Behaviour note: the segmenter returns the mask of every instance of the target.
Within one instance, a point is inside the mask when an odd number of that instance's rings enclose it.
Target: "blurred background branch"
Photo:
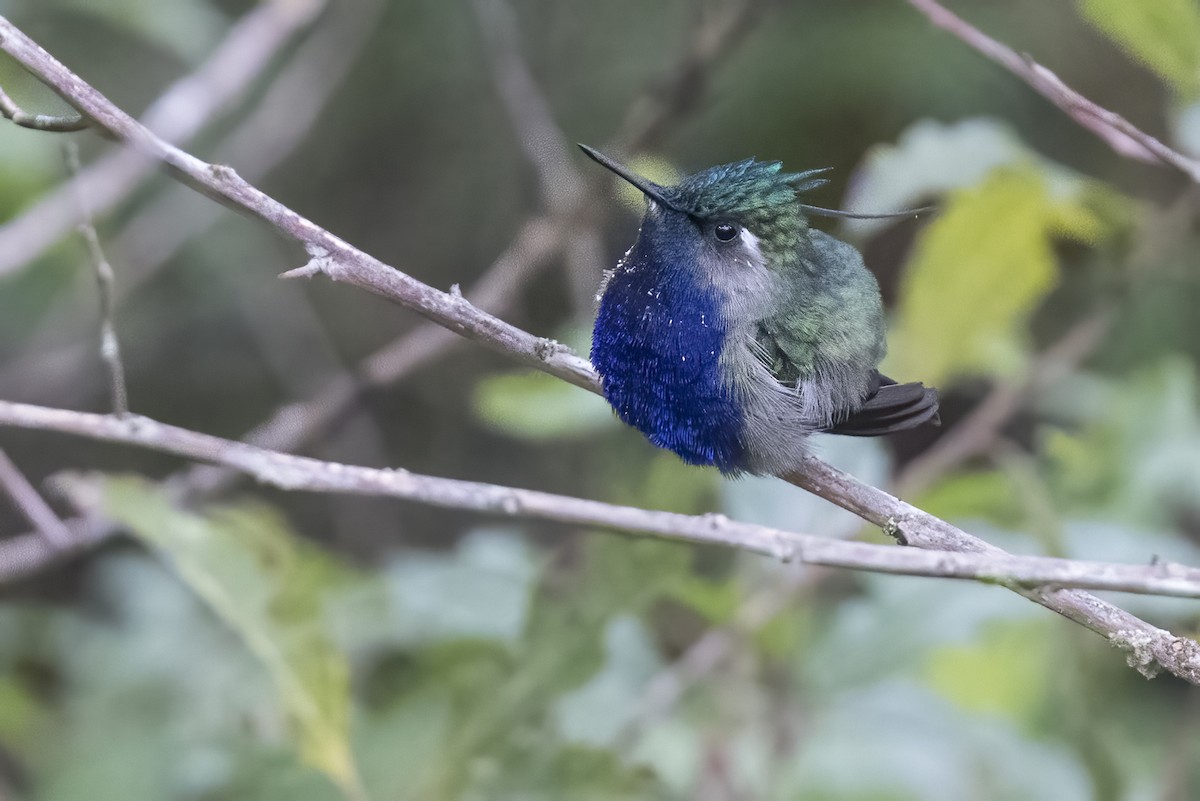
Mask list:
[[[1156,160],[1178,169],[1195,182],[1200,182],[1200,162],[1181,154],[1135,126],[1123,117],[1096,104],[1065,84],[1058,76],[1026,55],[1022,56],[1006,45],[993,39],[944,7],[936,0],[908,0],[909,4],[925,15],[934,24],[946,30],[991,60],[1003,66],[1061,109],[1080,125],[1094,133],[1121,156],[1146,161]]]
[[[271,63],[276,54],[324,8],[321,0],[270,0],[255,7],[239,23],[231,27],[224,41],[199,69],[169,87],[143,114],[144,125],[167,141],[183,144],[194,138],[216,113],[238,98]],[[123,148],[92,164],[73,179],[76,186],[66,185],[56,188],[13,220],[0,225],[0,276],[22,268],[69,232],[76,218],[75,194],[78,190],[90,198],[95,214],[103,214],[130,195],[157,167],[155,161],[134,150]]]

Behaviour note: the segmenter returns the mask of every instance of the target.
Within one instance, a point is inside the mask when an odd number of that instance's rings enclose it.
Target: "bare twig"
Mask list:
[[[937,0],[906,0],[930,20],[991,60],[1003,66],[1057,106],[1083,127],[1093,132],[1121,156],[1144,161],[1157,161],[1175,167],[1196,182],[1200,182],[1200,162],[1184,156],[1135,126],[1121,116],[1098,105],[1067,85],[1055,74],[1026,55],[1019,54],[1007,46],[991,38],[941,5]]]
[[[19,126],[46,132],[71,132],[85,129],[89,124],[88,120],[80,114],[69,116],[38,114],[33,114],[26,112],[0,87],[0,115]]]
[[[113,525],[101,519],[90,517],[80,517],[62,521],[67,533],[67,546],[61,548],[51,543],[40,530],[0,540],[0,582],[12,581],[38,571],[67,554],[77,552],[109,537],[116,531]]]
[[[515,12],[505,0],[474,0],[474,6],[492,65],[492,75],[518,141],[537,174],[544,204],[550,209],[561,208],[574,201],[581,182],[571,159],[570,144],[555,121],[548,103],[521,55]]]
[[[132,414],[124,418],[0,401],[0,425],[54,431],[136,446],[223,465],[250,474],[258,480],[283,489],[392,497],[431,505],[519,517],[530,517],[652,534],[667,539],[732,547],[788,561],[895,574],[979,580],[1009,586],[1076,586],[1148,594],[1200,597],[1200,568],[1161,562],[1139,566],[1042,557],[1013,556],[994,549],[973,553],[910,549],[796,533],[733,521],[721,515],[695,516],[653,511],[517,488],[421,475],[404,470],[352,466],[285,454],[180,428]]]
[[[693,108],[702,96],[713,68],[738,45],[764,12],[776,0],[730,0],[715,11],[712,17],[699,25],[690,38],[686,49],[669,75],[659,86],[648,92],[631,106],[611,149],[618,152],[633,153],[643,150],[659,142],[673,122]]]
[[[598,378],[588,363],[557,343],[534,336],[477,309],[456,294],[440,292],[358,250],[247,183],[228,168],[208,164],[163,141],[42,50],[4,18],[0,17],[0,47],[92,118],[99,129],[158,158],[169,173],[212,198],[266,222],[305,246],[311,262],[290,275],[325,275],[373,291],[490,348],[591,391],[599,391]],[[1003,551],[876,488],[863,484],[810,456],[800,471],[785,478],[924,549],[1005,555]],[[1021,594],[1103,635],[1129,653],[1130,664],[1152,676],[1160,666],[1189,681],[1200,684],[1200,644],[1171,635],[1113,605],[1079,590],[1017,589]],[[480,498],[463,497],[463,508],[491,508]]]
[[[862,483],[813,457],[808,457],[802,470],[785,477],[787,481],[822,497],[880,527],[904,544],[927,549],[1000,554],[1004,551],[877,488]],[[1106,637],[1114,644],[1126,651],[1129,664],[1147,676],[1156,675],[1159,666],[1194,684],[1200,684],[1200,643],[1186,638],[1178,638],[1095,596],[1076,590],[1019,590],[1020,594]]]
[[[538,178],[542,203],[549,214],[563,218],[563,248],[573,304],[576,310],[590,309],[600,268],[602,247],[598,223],[601,215],[574,213],[586,205],[583,193],[586,184],[574,166],[573,149],[555,120],[550,105],[522,54],[515,12],[507,0],[473,0],[491,64],[491,73],[516,138]]]
[[[168,141],[185,142],[193,138],[218,110],[230,103],[265,69],[277,52],[321,10],[324,0],[270,0],[258,5],[231,28],[222,42],[199,69],[172,85],[143,114],[144,125]],[[0,276],[14,271],[38,257],[70,230],[77,220],[73,188],[64,186],[47,194],[14,219],[0,226]],[[156,163],[139,152],[121,149],[88,165],[74,181],[92,202],[94,214],[102,215],[129,195],[154,170]],[[52,86],[66,101],[71,104],[71,92]]]
[[[115,291],[115,274],[101,247],[89,204],[82,188],[76,182],[77,200],[81,221],[78,228],[87,246],[96,277],[100,310],[100,355],[107,368],[109,375],[112,410],[120,417],[128,412],[128,395],[124,369],[114,321]],[[79,176],[80,166],[78,148],[73,141],[68,141],[64,147],[65,158],[72,176]]]
[[[54,549],[66,549],[73,543],[74,538],[71,532],[16,465],[4,451],[0,448],[0,487],[10,498],[17,508]]]

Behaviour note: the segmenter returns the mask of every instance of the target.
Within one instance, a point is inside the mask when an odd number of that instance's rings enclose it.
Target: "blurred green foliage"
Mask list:
[[[0,444],[36,479],[67,468],[90,470],[66,486],[95,495],[132,536],[0,590],[0,797],[32,801],[334,799],[947,801],[1191,800],[1200,796],[1200,694],[1169,677],[1146,683],[1102,640],[997,587],[811,570],[717,550],[526,522],[491,527],[473,515],[358,498],[307,497],[256,489],[201,509],[181,505],[165,457],[3,430]],[[655,179],[750,155],[783,159],[791,170],[834,165],[838,180],[811,202],[877,211],[936,201],[940,212],[915,222],[852,221],[834,230],[863,248],[892,308],[891,372],[940,385],[948,431],[995,385],[1020,379],[1049,343],[1100,307],[1118,309],[1108,336],[1005,427],[999,448],[942,476],[913,500],[1011,550],[1137,562],[1155,557],[1200,564],[1199,195],[1170,170],[1123,160],[1032,92],[895,0],[795,0],[768,8],[660,143],[630,163]],[[261,182],[266,190],[377,256],[437,286],[471,285],[537,206],[538,188],[498,97],[471,4],[389,1],[350,73],[295,153]],[[848,514],[778,480],[726,480],[654,450],[589,394],[463,346],[385,390],[371,390],[310,451],[320,457],[542,489],[678,512],[707,513],[832,536],[882,538]],[[417,321],[365,294],[317,282],[280,288],[274,276],[304,259],[262,227],[227,214],[150,274],[118,311],[135,410],[199,430],[239,437],[281,404],[303,399]],[[1171,144],[1200,151],[1200,6],[1193,0],[961,3],[953,9]],[[599,144],[611,137],[630,102],[669,73],[694,26],[720,10],[717,0],[512,1],[525,55],[567,139]],[[2,12],[133,113],[199,64],[252,3],[241,0],[0,0]],[[18,274],[0,279],[0,397],[75,408],[103,408],[107,387],[94,350],[93,285],[77,242],[65,241]],[[596,254],[555,262],[523,287],[504,319],[585,350],[591,309],[579,300],[633,238],[636,209],[612,194],[599,199],[612,218]],[[63,174],[55,138],[0,125],[0,224],[28,210]],[[813,450],[868,482],[883,485],[938,436],[930,430],[888,443],[816,437]],[[188,147],[208,158],[290,64],[290,47],[238,103]],[[1121,596],[1122,606],[1184,636],[1200,632],[1195,602]],[[159,177],[99,223],[106,245],[173,189]],[[0,85],[33,111],[60,112],[60,102],[1,58]],[[145,238],[111,254],[121,281],[144,269]],[[318,26],[368,8],[340,0]],[[76,137],[91,157],[111,147],[84,133]],[[25,525],[5,507],[3,531]]]
[[[1191,0],[1149,0],[1137,3],[1125,3],[1118,0],[1080,0],[1081,11],[1092,23],[1128,51],[1130,55],[1147,65],[1181,94],[1193,99],[1200,95],[1200,9]]]

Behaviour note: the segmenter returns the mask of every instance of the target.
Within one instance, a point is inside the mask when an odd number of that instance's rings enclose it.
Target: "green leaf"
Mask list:
[[[480,529],[465,536],[454,552],[447,554],[410,553],[391,562],[386,571],[387,588],[392,602],[392,613],[388,624],[408,642],[424,642],[464,638],[478,638],[510,643],[516,642],[524,629],[529,600],[537,570],[534,555],[523,540],[506,531]]]
[[[619,616],[610,621],[604,632],[605,665],[586,684],[559,698],[554,709],[557,726],[565,738],[574,742],[599,746],[613,746],[625,727],[636,718],[645,686],[663,666],[648,632],[639,619],[629,616]]]
[[[670,596],[675,600],[685,605],[711,623],[717,624],[726,622],[735,614],[744,600],[744,590],[736,581],[730,580],[717,581],[697,575],[682,575],[670,590]]]
[[[493,428],[511,436],[537,440],[584,436],[615,425],[615,418],[610,407],[600,396],[582,390],[541,372],[499,374],[481,381],[475,389],[473,406],[477,417]]]
[[[530,656],[547,651],[558,659],[555,674],[543,681],[543,692],[579,687],[603,665],[602,637],[609,620],[620,614],[643,615],[654,602],[673,593],[684,577],[690,575],[693,549],[678,543],[615,536],[596,532],[585,537],[578,571],[567,577],[556,576],[535,597],[531,607],[522,653]]]
[[[562,799],[573,801],[664,801],[680,797],[668,794],[650,770],[622,759],[611,751],[564,744],[554,740],[522,738],[533,740],[512,745],[503,755],[473,760],[471,772],[459,771],[468,774],[469,784],[458,797],[464,799],[486,799],[490,801],[547,801]]]
[[[1112,39],[1133,58],[1151,69],[1181,94],[1189,98],[1200,96],[1200,4],[1191,0],[1080,0],[1080,11],[1086,19]]]
[[[298,750],[306,762],[322,771],[352,799],[362,796],[349,741],[349,687],[347,662],[332,646],[323,623],[323,597],[338,575],[336,567],[314,549],[299,542],[277,514],[262,506],[225,507],[205,516],[179,511],[159,487],[137,478],[98,478],[104,514],[124,525],[160,553],[182,579],[240,638],[247,648],[268,671],[293,722]]]
[[[1051,672],[1046,664],[1050,630],[1043,619],[1035,621],[1005,622],[989,626],[978,641],[964,645],[951,645],[932,650],[927,659],[924,672],[927,682],[940,694],[967,710],[1005,716],[1026,724],[1032,723],[1041,704]]]
[[[0,738],[9,742],[15,741],[18,735],[32,725],[41,709],[38,701],[16,677],[0,673]]]
[[[1035,306],[1057,283],[1058,275],[1052,244],[1057,236],[1087,241],[1099,237],[1104,226],[1079,198],[1055,198],[1041,172],[1031,165],[1020,168],[995,170],[980,186],[951,194],[943,211],[919,239],[903,283],[885,371],[905,379],[913,376],[935,385],[964,374],[1011,374],[1021,366],[1028,348],[1024,324]]]
[[[1058,430],[1049,430],[1042,439],[1051,467],[1052,488],[1067,504],[1091,515],[1101,515],[1146,525],[1177,525],[1178,519],[1190,519],[1200,512],[1200,383],[1194,365],[1181,358],[1172,358],[1140,371],[1118,383],[1076,381],[1059,389],[1059,397],[1051,396],[1046,401],[1053,412],[1073,407],[1086,418],[1081,431],[1070,433]],[[1102,401],[1091,410],[1069,397],[1083,390]]]
[[[1011,477],[1002,470],[987,470],[983,471],[952,474],[923,494],[918,503],[920,507],[943,519],[955,520],[984,518],[1001,525],[1017,528],[1024,520]]]
[[[997,168],[1027,163],[1035,157],[1008,125],[997,119],[982,117],[961,120],[950,123],[927,119],[917,121],[900,134],[895,144],[880,144],[870,149],[856,171],[845,198],[845,208],[858,212],[880,212],[904,209],[950,191],[977,185]],[[858,237],[866,237],[895,223],[888,220],[846,219],[842,230]]]

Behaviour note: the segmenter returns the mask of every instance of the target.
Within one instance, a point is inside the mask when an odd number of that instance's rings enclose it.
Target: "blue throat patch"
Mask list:
[[[604,395],[622,420],[641,431],[654,445],[673,451],[689,464],[714,465],[725,473],[737,473],[745,460],[740,438],[742,411],[722,378],[719,360],[727,332],[716,297],[710,289],[700,287],[687,269],[639,241],[613,273],[604,291],[594,329],[591,359],[603,380]]]

